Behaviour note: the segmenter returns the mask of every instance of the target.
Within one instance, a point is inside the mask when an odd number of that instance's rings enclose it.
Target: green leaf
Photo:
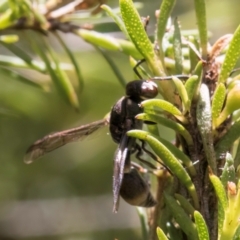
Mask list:
[[[226,95],[226,89],[223,83],[220,83],[217,87],[212,98],[212,118],[213,126],[214,128],[217,124],[217,120],[219,116],[223,106]]]
[[[4,35],[0,36],[0,41],[5,43],[10,44],[17,42],[19,39],[18,35]]]
[[[192,76],[186,81],[185,86],[186,91],[188,96],[189,106],[188,105],[189,109],[191,107],[191,103],[194,97],[195,94],[196,96],[196,93],[199,87],[201,80],[197,75],[194,75]]]
[[[203,79],[200,77],[202,77],[203,69],[203,62],[201,59],[197,64],[193,72],[193,75],[197,75],[199,79]]]
[[[167,236],[165,235],[161,228],[157,227],[157,235],[159,240],[168,240]]]
[[[239,49],[240,43],[240,25],[239,25],[234,34],[231,42],[226,53],[225,58],[222,64],[221,70],[219,74],[218,82],[220,82],[225,83],[231,72],[236,64],[237,60],[239,59],[240,53],[240,47]]]
[[[126,28],[131,39],[135,46],[142,55],[151,71],[154,76],[164,76],[166,75],[164,71],[163,65],[159,58],[155,53],[153,44],[150,41],[147,35],[143,26],[139,15],[133,4],[132,0],[119,0],[123,22],[124,21]],[[160,87],[159,91],[165,99],[172,103],[174,103],[177,101],[175,97],[173,89],[174,87],[172,81],[163,81],[158,83]]]
[[[36,87],[44,91],[49,92],[49,82],[51,81],[43,80],[34,80],[29,78],[27,74],[22,73],[15,70],[11,70],[6,68],[2,68],[0,69],[0,73],[1,75],[5,74],[10,77],[17,80],[34,87]]]
[[[234,159],[234,167],[237,168],[240,164],[240,141],[238,141],[238,144]]]
[[[131,40],[140,53],[141,53],[146,60],[154,74],[157,76],[161,76],[165,75],[163,69],[161,62],[160,62],[155,54],[153,46],[147,35],[143,25],[141,21],[141,19],[132,1],[133,0],[121,0],[119,1],[122,18],[125,24],[128,34],[129,35]]]
[[[194,213],[194,217],[197,230],[199,238],[199,240],[207,240],[211,239],[209,237],[208,228],[205,221],[203,217],[200,213],[201,212],[195,211]]]
[[[102,7],[101,8],[106,11],[108,15],[112,17],[112,18],[118,26],[122,32],[123,32],[127,39],[131,39],[130,38],[127,31],[125,26],[121,18],[108,6],[104,4],[100,6]]]
[[[20,58],[28,64],[28,66],[35,70],[42,72],[44,70],[41,68],[37,65],[33,63],[33,58],[20,48],[17,46],[13,44],[8,44],[4,42],[0,42],[0,43],[10,51]]]
[[[196,227],[194,223],[192,222],[190,218],[185,212],[178,204],[174,198],[169,195],[165,193],[164,192],[164,196],[165,202],[167,206],[170,210],[176,221],[187,236],[189,240],[190,239],[194,240],[198,239]]]
[[[141,53],[135,47],[132,42],[126,40],[120,39],[115,38],[105,34],[99,33],[95,31],[91,31],[83,29],[79,29],[74,31],[75,33],[87,42],[96,46],[101,47],[105,49],[115,51],[119,51],[131,56],[137,59],[142,59],[143,57]]]
[[[108,55],[105,51],[100,48],[96,47],[96,48],[102,55],[107,62],[108,64],[109,65],[116,76],[123,88],[125,88],[127,83],[126,82],[126,81],[122,73],[119,69],[117,65],[114,62]]]
[[[138,119],[140,119],[144,121],[148,121],[158,123],[171,129],[172,129],[183,136],[186,141],[189,147],[193,145],[193,141],[191,136],[187,130],[185,129],[183,125],[165,117],[159,116],[159,115],[144,113],[140,114],[139,114],[135,117]]]
[[[147,239],[148,233],[148,225],[146,221],[147,218],[145,209],[141,207],[137,207],[136,210],[137,208],[138,215],[140,219],[142,233],[143,239]]]
[[[157,18],[157,39],[158,45],[160,49],[161,58],[163,59],[165,57],[163,56],[162,43],[163,37],[166,32],[166,29],[167,23],[173,8],[175,4],[176,0],[163,0],[160,7],[159,14]]]
[[[220,139],[215,148],[217,158],[220,158],[222,153],[223,154],[226,153],[233,144],[240,136],[240,120],[235,122],[221,139]]]
[[[83,84],[84,85],[83,79],[80,68],[79,69],[79,65],[74,55],[65,43],[61,37],[56,31],[55,33],[54,33],[57,38],[62,46],[69,57],[75,70],[79,85],[80,90],[84,89],[83,88]]]
[[[189,201],[189,199],[187,199],[183,196],[179,194],[174,194],[174,195],[176,199],[180,204],[183,209],[184,209],[187,214],[193,216],[195,210]]]
[[[150,108],[157,107],[174,115],[175,116],[183,117],[183,116],[180,110],[177,109],[173,104],[161,99],[149,99],[151,100],[146,100],[141,103],[141,106],[144,108]]]
[[[173,81],[181,98],[184,111],[185,113],[185,111],[189,111],[190,109],[190,102],[189,100],[187,91],[182,81],[176,77],[174,76],[172,76]]]
[[[195,49],[199,49],[199,45],[196,37],[192,35],[189,32],[189,35],[187,35],[188,39],[190,44],[188,44],[189,53],[190,67],[191,65],[190,70],[190,72],[193,72],[194,69],[197,65],[199,61],[199,59],[194,50]],[[193,48],[191,47],[192,45],[193,47]],[[183,36],[183,31],[182,34]]]
[[[220,239],[220,237],[222,232],[223,224],[225,217],[225,210],[223,206],[221,205],[223,204],[218,204],[218,235]]]
[[[117,40],[115,38],[108,35],[102,34],[95,31],[92,31],[83,29],[79,29],[74,32],[81,37],[86,41],[93,44],[106,49],[115,51],[117,50],[121,50],[121,47]]]
[[[31,38],[29,38],[30,41],[35,50],[43,60],[45,63],[48,71],[56,87],[56,88],[66,101],[66,102],[71,104],[74,108],[78,109],[78,99],[73,87],[66,74],[60,67],[60,65],[53,53],[52,51],[44,41],[42,41],[46,50],[47,51],[43,51],[40,47],[39,40],[33,35],[31,35]],[[50,55],[56,67],[56,69],[52,69],[51,63],[47,55],[47,53]]]
[[[37,70],[39,72],[46,74],[47,72],[45,63],[42,61],[35,60],[33,59],[31,63],[31,66],[24,61],[18,57],[8,56],[0,55],[0,66],[14,67],[18,68],[29,69]],[[61,70],[62,69],[66,71],[72,70],[70,71],[74,70],[73,69],[71,64],[64,63],[60,63]],[[56,67],[53,63],[51,68],[56,69]]]
[[[173,44],[174,55],[175,63],[175,73],[178,74],[182,74],[183,70],[182,50],[182,46],[181,35],[179,24],[177,18],[175,18],[174,23],[174,27]]]
[[[140,130],[132,130],[127,133],[128,135],[129,136],[137,138],[146,141],[157,155],[158,155],[163,162],[170,170],[176,177],[178,177],[181,182],[188,190],[193,199],[194,205],[197,209],[199,207],[198,202],[198,200],[196,192],[195,187],[192,182],[190,177],[183,167],[169,149],[164,146],[164,144],[163,144],[154,137],[149,134],[148,132]]]
[[[226,102],[224,107],[218,118],[215,121],[215,126],[216,128],[226,120],[228,116],[234,112],[235,111],[239,109],[240,109],[240,97],[239,93],[240,89],[240,83],[238,80],[237,82],[229,91],[226,98]]]
[[[239,181],[237,187],[236,184],[232,182],[229,182],[228,185],[228,198],[229,202],[227,210],[225,212],[225,218],[223,224],[222,233],[221,231],[221,236],[218,240],[232,239],[235,234],[235,233],[239,227],[240,223],[239,221],[240,217],[239,207],[240,205],[240,200]]]
[[[195,4],[195,10],[197,21],[199,33],[200,40],[200,44],[202,51],[202,57],[205,61],[207,58],[207,53],[208,35],[207,28],[206,11],[205,0],[194,0]]]
[[[231,154],[229,153],[227,153],[225,158],[226,160],[225,164],[222,171],[221,177],[221,181],[223,185],[226,189],[227,185],[227,183],[230,182],[234,182],[235,180],[235,176],[236,178],[235,173],[234,162]]]
[[[209,178],[210,176],[210,180],[213,185],[214,188],[219,202],[223,207],[226,210],[228,206],[228,203],[226,193],[224,187],[221,182],[219,178],[215,175],[211,173],[210,172]]]
[[[157,139],[165,145],[172,153],[177,159],[181,160],[182,163],[186,166],[187,170],[191,175],[192,176],[196,176],[196,171],[192,163],[192,162],[186,154],[185,154],[171,143],[168,141],[162,138],[158,137]]]
[[[217,172],[216,161],[215,152],[213,143],[212,124],[211,109],[210,96],[208,87],[204,84],[202,84],[200,88],[199,97],[199,99],[197,105],[197,123],[202,139],[204,149],[208,163],[210,166],[213,172],[215,173]]]
[[[117,40],[121,47],[121,51],[126,54],[131,56],[136,59],[142,59],[143,57],[143,56],[136,48],[132,42],[125,40],[121,39],[117,39]]]
[[[13,13],[12,9],[7,9],[2,15],[1,13],[0,20],[0,28],[1,30],[9,27],[15,24],[16,20],[13,16]]]
[[[240,240],[240,228],[239,226],[234,235],[234,238],[232,239],[236,240]]]

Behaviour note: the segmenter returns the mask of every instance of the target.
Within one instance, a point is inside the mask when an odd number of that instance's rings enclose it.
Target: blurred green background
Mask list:
[[[29,165],[23,164],[23,159],[26,149],[36,140],[49,133],[66,129],[95,121],[103,118],[110,110],[112,105],[124,94],[124,90],[101,55],[91,46],[72,34],[62,34],[67,44],[76,56],[85,81],[84,89],[80,96],[80,109],[78,113],[61,99],[53,86],[46,92],[21,82],[0,69],[0,157],[1,161],[0,170],[0,239],[62,239],[66,240],[79,239],[89,240],[94,239],[141,239],[140,223],[135,208],[121,201],[119,214],[112,214],[112,177],[113,157],[116,146],[109,135],[106,127],[84,141],[68,145],[45,156],[41,159]],[[232,33],[240,23],[239,11],[240,7],[240,0],[206,0],[209,30],[213,33],[212,43],[223,34]],[[194,1],[186,0],[180,0],[175,7],[172,16],[178,18],[183,29],[196,29],[196,23],[193,5]],[[128,63],[128,57],[120,53],[108,52],[109,55],[119,67],[126,79],[131,80],[134,75]],[[151,21],[148,31],[149,35],[153,35],[155,22],[154,13],[159,7],[160,2],[155,0],[145,0],[143,8],[139,10],[142,16],[151,15]],[[61,46],[50,34],[47,39],[61,62],[70,63]],[[102,21],[102,24],[97,24],[95,29],[115,36],[121,36],[114,24],[108,21]],[[20,39],[19,46],[28,52],[29,46],[25,39],[23,33],[18,32]],[[33,72],[26,72],[30,77],[36,79],[44,77]],[[112,7],[117,7],[119,1],[109,0],[108,4]],[[68,71],[71,81],[76,81],[74,72]],[[9,54],[2,46],[0,54]],[[96,19],[95,22],[101,22],[101,19]]]

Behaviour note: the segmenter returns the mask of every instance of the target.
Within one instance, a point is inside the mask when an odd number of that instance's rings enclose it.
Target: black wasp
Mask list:
[[[135,119],[135,116],[143,111],[139,104],[145,99],[155,98],[158,93],[158,89],[157,84],[152,81],[146,80],[135,80],[130,82],[126,86],[126,95],[117,101],[117,103],[112,107],[109,118],[98,121],[75,128],[48,135],[37,141],[27,150],[24,160],[26,163],[30,163],[36,159],[68,143],[80,140],[94,132],[104,125],[109,125],[109,130],[112,137],[113,141],[117,143],[118,147],[115,153],[114,162],[113,185],[113,212],[117,212],[119,204],[119,195],[127,202],[132,205],[146,207],[153,207],[156,203],[149,189],[149,185],[140,175],[136,169],[132,167],[130,157],[133,152],[138,152],[138,156],[143,149],[148,153],[146,149],[138,144],[135,138],[129,137],[126,135],[127,131],[134,129],[142,129],[142,121]],[[163,80],[160,78],[154,78],[154,80]],[[167,80],[172,78],[163,78]]]

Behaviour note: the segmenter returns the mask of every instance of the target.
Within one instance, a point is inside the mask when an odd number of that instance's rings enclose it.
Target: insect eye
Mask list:
[[[143,80],[135,80],[130,82],[129,82],[126,87],[126,95],[132,97],[140,99],[148,99],[156,97],[158,93],[158,88],[157,84],[151,81]]]

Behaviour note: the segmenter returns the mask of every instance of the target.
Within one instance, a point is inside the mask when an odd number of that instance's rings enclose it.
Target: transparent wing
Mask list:
[[[114,161],[114,165],[113,186],[113,212],[117,212],[118,211],[119,203],[119,199],[120,191],[124,175],[125,172],[130,172],[131,168],[130,155],[131,157],[131,148],[136,140],[130,137],[129,137],[125,134],[123,134],[123,136],[116,151]]]
[[[103,120],[96,121],[89,124],[83,125],[79,127],[74,128],[67,130],[50,134],[38,140],[29,147],[24,158],[24,162],[28,164],[39,158],[47,153],[52,151],[66,144],[77,141],[81,140],[85,137],[91,134],[96,131],[100,128],[108,124],[108,119],[101,119]]]

